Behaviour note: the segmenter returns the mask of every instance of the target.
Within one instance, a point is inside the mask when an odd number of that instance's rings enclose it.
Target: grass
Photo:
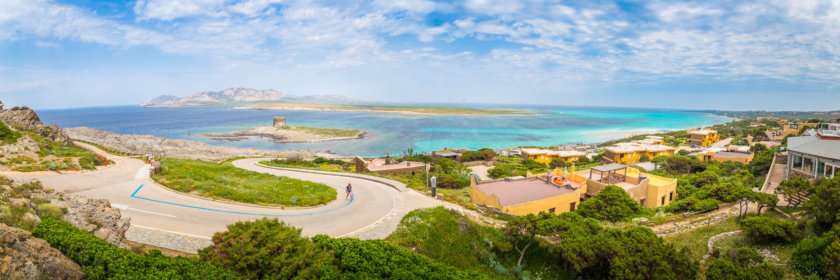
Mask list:
[[[404,217],[394,233],[389,236],[386,241],[395,245],[411,249],[416,252],[459,268],[475,271],[494,279],[513,279],[514,268],[519,255],[516,251],[512,249],[510,241],[506,238],[501,229],[480,225],[470,220],[461,214],[442,207],[413,210]],[[530,246],[523,263],[523,275],[527,275],[531,279],[565,279],[569,278],[557,264],[561,262],[542,246]]]
[[[174,190],[211,198],[262,205],[277,206],[315,206],[325,204],[336,198],[336,190],[328,185],[284,177],[280,177],[242,169],[233,166],[230,160],[220,163],[216,163],[194,160],[164,158],[162,162],[162,172],[153,176],[155,181]]]
[[[17,139],[21,137],[21,133],[10,129],[5,123],[1,122],[0,123],[0,143],[2,143],[11,144],[16,143]]]
[[[301,131],[314,134],[330,137],[354,137],[358,135],[361,131],[360,130],[350,129],[323,128],[305,127],[301,127],[293,126],[286,129]]]
[[[99,155],[92,152],[74,145],[51,141],[30,131],[23,131],[23,135],[37,142],[38,150],[34,152],[42,159],[39,161],[35,159],[23,156],[19,156],[12,158],[8,155],[4,158],[7,160],[6,164],[11,170],[24,172],[39,171],[80,170],[84,169],[93,170],[96,166],[104,164],[104,160],[95,158]]]
[[[333,110],[342,111],[364,111],[391,112],[415,114],[455,115],[472,115],[481,116],[504,115],[534,115],[531,113],[519,110],[503,109],[470,108],[464,107],[434,106],[395,106],[373,105],[342,105],[320,104],[290,104],[283,103],[279,104],[260,104],[246,107],[248,108],[269,109],[278,107],[290,109],[296,108],[303,109]]]
[[[709,238],[715,235],[726,232],[734,231],[740,229],[736,223],[735,218],[731,218],[723,222],[713,225],[694,229],[690,231],[666,237],[664,237],[664,240],[669,243],[675,245],[678,250],[684,248],[688,249],[690,258],[697,260],[701,259],[707,252],[707,243]]]

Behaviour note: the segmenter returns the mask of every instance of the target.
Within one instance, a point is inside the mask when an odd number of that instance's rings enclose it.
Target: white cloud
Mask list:
[[[226,0],[138,0],[134,7],[134,11],[139,20],[159,19],[160,20],[169,21],[178,18],[202,15],[219,16],[223,14],[221,10],[224,6]]]

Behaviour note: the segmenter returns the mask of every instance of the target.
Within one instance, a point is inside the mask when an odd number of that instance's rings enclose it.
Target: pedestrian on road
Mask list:
[[[352,191],[352,187],[350,183],[348,183],[348,185],[346,187],[346,196],[345,200],[349,199],[351,196]]]

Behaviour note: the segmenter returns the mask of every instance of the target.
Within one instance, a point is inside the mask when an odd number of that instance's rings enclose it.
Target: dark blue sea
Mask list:
[[[137,106],[97,107],[38,111],[43,122],[64,127],[84,126],[124,134],[149,134],[163,137],[199,141],[212,144],[265,149],[303,149],[317,151],[328,151],[341,155],[381,156],[387,152],[401,154],[411,147],[417,152],[427,152],[445,147],[475,149],[486,147],[496,149],[524,146],[545,146],[580,143],[597,143],[640,133],[694,128],[727,122],[729,119],[703,113],[673,110],[653,109],[523,106],[486,106],[479,107],[500,107],[530,111],[539,115],[531,116],[485,116],[479,117],[457,116],[405,115],[394,113],[360,112],[233,110],[228,107],[148,108]],[[254,127],[271,125],[273,116],[285,116],[289,126],[360,129],[368,132],[364,139],[308,143],[278,144],[266,139],[258,138],[235,142],[210,140],[200,134],[230,132]]]

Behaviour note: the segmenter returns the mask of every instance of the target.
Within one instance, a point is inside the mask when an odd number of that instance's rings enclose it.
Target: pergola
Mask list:
[[[613,174],[619,175],[617,171],[623,169],[624,171],[622,181],[625,181],[627,176],[627,166],[622,164],[613,163],[611,164],[603,165],[594,167],[590,169],[589,179],[592,179],[593,171],[598,171],[600,178],[597,180],[602,183],[614,183],[609,180],[611,179]],[[606,173],[606,176],[603,175]]]

